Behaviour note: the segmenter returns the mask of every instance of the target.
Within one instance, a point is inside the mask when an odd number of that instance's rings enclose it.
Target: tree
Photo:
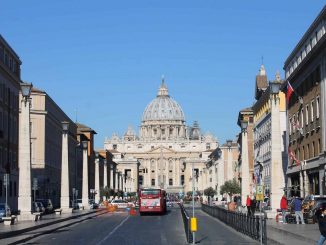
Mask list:
[[[204,190],[204,195],[210,197],[212,197],[217,194],[216,190],[215,190],[211,187],[209,187]]]
[[[237,181],[234,179],[232,180],[226,181],[220,188],[220,194],[222,195],[226,193],[227,194],[228,194],[230,198],[235,194],[240,194],[241,190],[241,188]]]

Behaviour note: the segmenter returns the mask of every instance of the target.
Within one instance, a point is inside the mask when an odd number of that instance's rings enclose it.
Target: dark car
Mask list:
[[[322,205],[325,205],[326,203],[326,196],[318,195],[310,195],[306,196],[302,203],[303,211],[304,218],[309,222],[315,223],[315,213],[318,208]]]

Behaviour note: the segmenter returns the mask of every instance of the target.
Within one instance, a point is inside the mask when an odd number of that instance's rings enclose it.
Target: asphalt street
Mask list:
[[[61,245],[76,244],[88,244],[101,245],[105,244],[116,245],[132,244],[139,245],[161,245],[173,244],[177,245],[186,244],[186,240],[183,223],[179,208],[170,208],[166,215],[161,215],[131,216],[125,212],[101,215],[96,217],[72,226],[57,230],[52,233],[38,237],[28,241],[24,244],[57,244]],[[196,240],[196,244],[257,244],[256,242],[234,231],[218,221],[204,213],[200,210],[196,210],[198,221],[198,230]]]

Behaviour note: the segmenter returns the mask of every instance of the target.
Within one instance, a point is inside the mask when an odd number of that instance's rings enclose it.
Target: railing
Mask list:
[[[186,237],[188,243],[192,243],[193,241],[193,237],[192,233],[190,229],[190,219],[188,214],[183,205],[179,203],[180,208],[184,224],[184,226]]]
[[[235,212],[229,211],[223,208],[214,206],[209,206],[202,203],[202,209],[203,211],[225,223],[226,225],[230,226],[236,230],[256,240],[260,240],[262,235],[262,240],[263,244],[267,244],[266,219],[258,216],[249,216],[246,214]]]

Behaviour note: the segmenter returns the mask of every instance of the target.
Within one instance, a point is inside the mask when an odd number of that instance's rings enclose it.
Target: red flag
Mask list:
[[[287,101],[289,104],[290,98],[291,96],[294,91],[294,90],[289,82],[287,82]]]
[[[291,160],[295,161],[297,166],[299,166],[300,162],[295,156],[295,155],[291,150],[289,146],[288,151],[288,153],[290,157]]]

